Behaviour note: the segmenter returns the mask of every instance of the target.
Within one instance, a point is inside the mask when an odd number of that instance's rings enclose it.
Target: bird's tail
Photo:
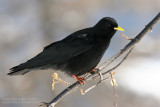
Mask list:
[[[29,69],[25,69],[25,68],[24,64],[20,64],[20,65],[14,67],[9,70],[11,70],[10,73],[6,74],[11,76],[14,75],[23,75],[29,72],[30,70]]]

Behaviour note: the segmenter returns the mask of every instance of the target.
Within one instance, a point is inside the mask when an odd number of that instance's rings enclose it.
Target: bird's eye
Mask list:
[[[104,26],[108,27],[107,28],[112,26],[109,24],[108,24]]]

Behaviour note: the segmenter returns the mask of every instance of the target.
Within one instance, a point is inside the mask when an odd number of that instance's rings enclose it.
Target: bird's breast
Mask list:
[[[68,60],[66,68],[72,73],[70,74],[79,75],[83,74],[87,72],[88,72],[97,66],[97,65],[101,59],[104,53],[108,47],[110,42],[110,40],[106,41],[102,40],[97,40],[93,41],[95,42],[93,46],[91,48],[84,52],[76,56],[69,60]]]

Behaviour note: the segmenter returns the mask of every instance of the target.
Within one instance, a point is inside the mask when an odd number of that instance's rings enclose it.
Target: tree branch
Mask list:
[[[100,74],[95,76],[91,79],[94,79],[100,76],[100,81],[96,84],[90,87],[84,91],[83,90],[82,88],[81,91],[82,96],[83,95],[90,91],[91,90],[95,88],[101,83],[110,78],[111,75],[105,78],[101,77],[104,75],[110,73],[115,69],[121,65],[124,61],[125,60],[126,60],[128,56],[133,49],[132,47],[127,54],[125,56],[120,62],[120,63],[116,65],[116,66],[111,69],[110,69],[107,71],[103,73],[99,72],[98,73]]]
[[[159,19],[160,21],[160,13],[158,13],[158,15],[143,29],[135,38],[131,40],[132,41],[127,44],[127,45],[108,60],[98,67],[98,69],[99,69],[97,73],[92,74],[88,74],[85,79],[84,81],[86,81],[94,77],[98,76],[98,72],[101,72],[113,62],[118,58],[123,55],[130,50],[132,50],[132,49],[145,35],[148,31],[152,30],[153,26],[158,22]],[[79,88],[80,84],[79,82],[76,82],[64,90],[51,101],[52,102],[46,103],[42,103],[44,104],[48,107],[54,107],[55,105],[56,104],[65,96],[70,93],[74,90]],[[103,73],[102,75],[106,74],[118,67],[124,60],[125,58],[126,60],[126,56],[119,64],[110,70]],[[128,56],[128,55],[129,54],[125,55]]]

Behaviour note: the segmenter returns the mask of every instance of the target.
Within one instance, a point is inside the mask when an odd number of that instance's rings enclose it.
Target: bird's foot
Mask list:
[[[97,68],[95,68],[93,69],[89,72],[87,73],[93,74],[91,73],[95,73],[100,70]]]
[[[84,85],[85,84],[85,80],[84,82],[85,77],[78,77],[75,75],[72,76],[77,79],[77,82],[78,80],[81,85],[82,81]]]

